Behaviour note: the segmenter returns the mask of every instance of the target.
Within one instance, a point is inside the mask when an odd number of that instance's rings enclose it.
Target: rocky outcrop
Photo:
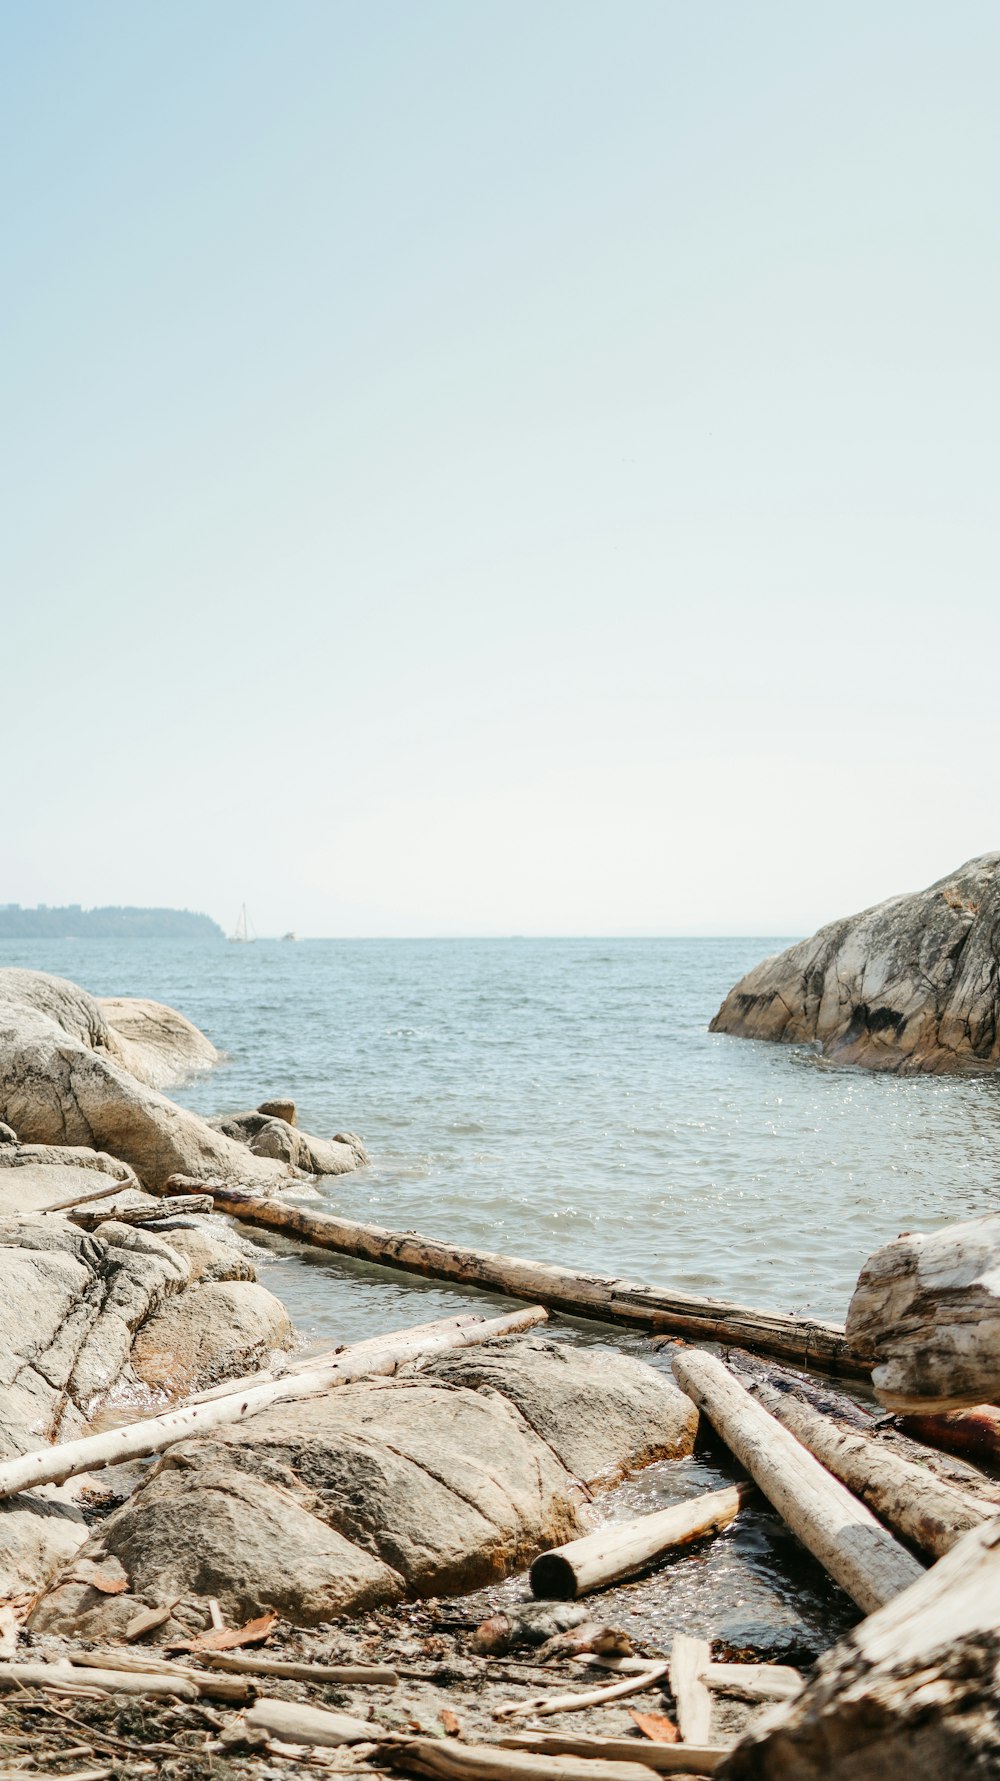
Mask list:
[[[305,1174],[334,1175],[349,1172],[364,1165],[367,1159],[363,1143],[355,1134],[339,1133],[331,1140],[318,1139],[300,1131],[295,1122],[279,1116],[269,1110],[277,1103],[264,1103],[260,1109],[240,1114],[218,1116],[208,1122],[213,1129],[247,1147],[253,1155],[278,1160]]]
[[[180,1599],[177,1624],[200,1622],[208,1595],[235,1621],[271,1607],[300,1626],[403,1597],[464,1592],[523,1567],[542,1549],[580,1532],[581,1482],[595,1489],[653,1458],[687,1455],[695,1440],[693,1409],[668,1379],[630,1358],[531,1340],[489,1350],[465,1383],[443,1361],[270,1410],[212,1439],[190,1440],[171,1449],[130,1501],[108,1518],[87,1544],[83,1557],[128,1583],[127,1593],[108,1597],[70,1577],[54,1587],[35,1613],[37,1629],[115,1637],[139,1604]],[[594,1422],[614,1403],[614,1425],[587,1439],[580,1407],[590,1400]],[[576,1465],[595,1468],[581,1479]]]
[[[1000,852],[975,858],[921,893],[895,897],[857,915],[829,924],[812,937],[757,965],[729,993],[710,1026],[713,1031],[786,1043],[812,1044],[836,1062],[904,1073],[996,1069],[1000,1063]]]
[[[172,1071],[186,1074],[196,1053],[207,1063],[202,1036],[173,1011],[152,1003],[112,1003],[113,1023],[97,1000],[65,980],[26,970],[0,970],[0,1118],[27,1145],[83,1147],[106,1152],[130,1165],[146,1187],[159,1191],[173,1174],[253,1186],[262,1191],[277,1191],[292,1172],[337,1173],[358,1167],[365,1157],[360,1141],[346,1138],[330,1142],[311,1138],[281,1121],[255,1115],[270,1137],[255,1133],[256,1150],[242,1129],[234,1136],[170,1101],[149,1084]]]
[[[221,1056],[208,1037],[176,1010],[154,1001],[137,998],[98,998],[98,1005],[107,1023],[118,1060],[136,1078],[157,1089],[167,1088],[195,1072],[213,1068]]]

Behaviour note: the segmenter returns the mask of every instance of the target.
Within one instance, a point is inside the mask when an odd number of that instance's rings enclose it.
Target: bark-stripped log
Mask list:
[[[301,1703],[260,1697],[245,1713],[244,1720],[249,1730],[285,1741],[324,1747],[336,1747],[346,1744],[368,1742],[386,1733],[376,1724],[342,1713]]]
[[[411,1742],[380,1748],[379,1758],[406,1774],[415,1773],[432,1777],[434,1781],[645,1781],[653,1774],[645,1755],[650,1746],[633,1742],[631,1760],[581,1760],[549,1753],[534,1755],[495,1745],[468,1745],[442,1739],[418,1739]]]
[[[385,1344],[386,1336],[381,1335],[350,1344],[340,1344],[328,1350],[235,1379],[226,1380],[217,1385],[189,1395],[185,1402],[192,1404],[207,1402],[264,1384],[331,1364],[349,1351],[353,1357]],[[467,1327],[482,1321],[481,1313],[465,1313],[407,1327],[404,1332],[393,1332],[410,1336],[434,1335],[442,1331]]]
[[[705,1745],[709,1743],[711,1719],[711,1697],[701,1676],[712,1658],[709,1641],[678,1634],[673,1638],[670,1660],[670,1681],[681,1739],[686,1744]]]
[[[56,1690],[61,1687],[94,1689],[102,1693],[119,1693],[143,1696],[171,1697],[191,1701],[198,1699],[200,1691],[196,1683],[182,1676],[163,1673],[76,1667],[68,1663],[16,1662],[0,1664],[0,1690],[39,1687]]]
[[[880,1248],[864,1266],[850,1304],[846,1327],[847,1338],[858,1360],[871,1366],[876,1397],[889,1409],[904,1414],[931,1414],[994,1402],[1000,1395],[1000,1214],[992,1214],[928,1234],[910,1233]]]
[[[422,1355],[469,1346],[521,1332],[545,1320],[547,1313],[539,1306],[507,1316],[447,1331],[435,1336],[413,1337],[403,1333],[355,1357],[348,1351],[329,1366],[282,1378],[233,1396],[186,1407],[122,1427],[39,1450],[0,1463],[0,1499],[45,1483],[61,1483],[73,1476],[160,1452],[182,1439],[242,1421],[274,1403],[316,1395],[361,1377],[392,1374],[401,1366]]]
[[[864,1502],[890,1528],[933,1558],[941,1557],[971,1528],[990,1518],[992,1506],[941,1481],[930,1472],[895,1453],[867,1435],[844,1429],[793,1395],[758,1383],[751,1388],[756,1399],[836,1477]]]
[[[721,1360],[693,1349],[677,1354],[672,1367],[679,1384],[707,1416],[725,1442],[797,1536],[864,1611],[870,1613],[922,1576],[922,1566],[819,1462],[754,1399]]]
[[[579,1734],[573,1735],[537,1731],[505,1735],[501,1742],[505,1748],[576,1756],[586,1763],[586,1774],[590,1775],[598,1760],[625,1761],[635,1760],[632,1752],[638,1752],[644,1764],[660,1773],[710,1775],[716,1772],[726,1753],[725,1746],[697,1746],[680,1744],[639,1743],[631,1738]]]
[[[596,1532],[540,1555],[530,1569],[530,1585],[535,1598],[569,1601],[621,1579],[639,1574],[671,1551],[727,1527],[733,1520],[751,1487],[736,1485],[675,1504],[669,1508],[621,1523],[606,1525]]]
[[[457,1246],[411,1232],[396,1231],[307,1210],[277,1199],[260,1197],[212,1182],[204,1184],[214,1197],[216,1209],[253,1224],[296,1234],[308,1243],[378,1265],[457,1282],[540,1304],[564,1314],[743,1345],[833,1373],[864,1373],[847,1348],[842,1326],[743,1306],[622,1279],[579,1272],[539,1262]]]

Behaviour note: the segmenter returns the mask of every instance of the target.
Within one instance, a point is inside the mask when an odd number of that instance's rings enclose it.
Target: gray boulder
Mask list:
[[[1000,852],[977,857],[921,893],[899,896],[821,929],[816,935],[757,965],[730,991],[711,1024],[711,1030],[749,1038],[814,1045],[836,1062],[904,1073],[996,1069],[1000,1063]]]
[[[276,1191],[299,1166],[276,1142],[253,1151],[243,1133],[234,1137],[164,1097],[148,1083],[182,1062],[189,1069],[199,1036],[182,1017],[156,1004],[112,1004],[122,1030],[109,1022],[100,1004],[77,986],[42,973],[0,969],[0,1117],[26,1145],[88,1147],[126,1161],[149,1189],[160,1190],[174,1173]],[[295,1130],[294,1154],[302,1154],[307,1171],[339,1173],[356,1167],[365,1158],[361,1145],[309,1139]],[[264,1125],[285,1125],[259,1116]],[[132,1026],[122,1008],[133,1009]],[[11,1145],[0,1146],[5,1157]]]
[[[163,1089],[195,1072],[213,1068],[219,1061],[219,1054],[214,1044],[178,1011],[152,1000],[136,998],[98,998],[98,1005],[108,1025],[118,1061],[136,1078],[157,1089]]]
[[[675,1387],[638,1362],[606,1371],[603,1394],[596,1381],[608,1357],[568,1344],[555,1355],[533,1339],[488,1355],[472,1386],[429,1367],[356,1384],[292,1405],[279,1405],[214,1438],[188,1441],[168,1451],[141,1489],[94,1533],[83,1554],[103,1570],[120,1565],[130,1593],[112,1599],[78,1582],[78,1567],[40,1603],[32,1623],[38,1630],[71,1630],[95,1638],[115,1636],[137,1602],[182,1598],[179,1621],[197,1619],[200,1598],[214,1595],[232,1620],[273,1608],[302,1626],[405,1596],[463,1593],[522,1568],[542,1550],[581,1533],[579,1475],[590,1466],[597,1487],[654,1456],[691,1452],[695,1426]],[[613,1432],[601,1429],[588,1444],[582,1407],[589,1392],[598,1423],[612,1395],[617,1399]]]

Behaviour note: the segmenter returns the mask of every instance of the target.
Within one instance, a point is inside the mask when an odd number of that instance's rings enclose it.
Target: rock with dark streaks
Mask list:
[[[856,915],[828,924],[812,937],[757,965],[732,988],[711,1024],[711,1030],[741,1037],[815,1046],[835,1062],[903,1073],[995,1070],[1000,1064],[1000,852],[977,857],[922,892],[894,897]]]

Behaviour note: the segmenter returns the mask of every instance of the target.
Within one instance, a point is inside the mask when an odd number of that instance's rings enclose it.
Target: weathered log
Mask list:
[[[739,1344],[834,1372],[863,1372],[848,1348],[841,1325],[749,1308],[733,1303],[615,1278],[575,1271],[540,1262],[456,1246],[412,1232],[397,1231],[304,1209],[276,1198],[266,1198],[211,1183],[216,1208],[249,1223],[294,1233],[306,1242],[378,1265],[461,1283],[527,1300],[569,1315]]]
[[[701,1670],[701,1681],[710,1689],[719,1693],[735,1695],[748,1700],[765,1700],[782,1701],[794,1698],[803,1687],[803,1677],[797,1670],[789,1666],[764,1664],[746,1664],[710,1662]]]
[[[1000,1408],[991,1404],[982,1404],[973,1408],[934,1415],[907,1416],[901,1419],[901,1427],[904,1433],[932,1446],[994,1464],[1000,1461]]]
[[[1000,1702],[996,1683],[1000,1658],[1000,1519],[971,1531],[912,1587],[847,1634],[821,1661],[798,1697],[764,1727],[751,1727],[719,1771],[729,1781],[877,1781],[944,1781],[1000,1775]]]
[[[866,1613],[880,1606],[924,1574],[917,1560],[786,1430],[748,1392],[721,1360],[691,1348],[676,1355],[672,1367],[679,1384],[702,1409],[727,1445],[803,1543]]]
[[[13,1662],[0,1665],[0,1689],[39,1687],[58,1690],[60,1686],[85,1687],[101,1692],[177,1698],[192,1701],[198,1698],[199,1690],[195,1683],[181,1676],[149,1671],[139,1672],[130,1670],[87,1668],[85,1672],[69,1663]]]
[[[340,1664],[285,1660],[242,1653],[204,1652],[198,1654],[200,1661],[213,1669],[250,1676],[256,1675],[328,1684],[397,1686],[399,1682],[398,1672],[386,1665]]]
[[[669,1669],[670,1681],[682,1743],[706,1746],[709,1742],[711,1723],[711,1698],[701,1676],[711,1659],[710,1642],[683,1635],[675,1635],[672,1642]]]
[[[599,1688],[568,1694],[539,1696],[527,1701],[504,1703],[493,1710],[493,1717],[499,1719],[513,1719],[523,1717],[548,1716],[558,1713],[582,1710],[643,1691],[654,1685],[668,1674],[670,1667],[668,1663],[660,1663],[637,1675],[628,1676],[625,1680]]]
[[[79,1679],[88,1683],[91,1670],[144,1675],[159,1675],[193,1684],[202,1696],[241,1704],[253,1696],[252,1684],[238,1677],[216,1676],[157,1656],[150,1652],[137,1653],[127,1649],[107,1651],[70,1650],[66,1655],[71,1665],[88,1673]]]
[[[1000,1214],[992,1214],[925,1235],[907,1234],[877,1251],[863,1267],[847,1314],[846,1337],[859,1361],[872,1366],[872,1380],[877,1397],[888,1409],[907,1414],[932,1414],[993,1402],[1000,1394]]]
[[[724,1528],[732,1522],[751,1487],[736,1485],[676,1504],[669,1508],[621,1523],[606,1525],[596,1532],[540,1555],[531,1566],[530,1583],[534,1596],[545,1599],[570,1600],[646,1570],[669,1552]]]
[[[743,1350],[728,1348],[722,1356],[740,1377],[754,1380],[803,1400],[846,1431],[860,1434],[878,1443],[879,1447],[906,1459],[945,1484],[985,1502],[988,1515],[1000,1511],[1000,1482],[969,1461],[912,1437],[909,1418],[902,1422],[878,1406],[869,1409],[832,1382],[820,1380]],[[929,1433],[967,1416],[976,1418],[977,1410],[926,1419]],[[990,1416],[990,1407],[980,1405],[979,1410]]]
[[[756,1399],[836,1477],[864,1502],[892,1530],[934,1558],[941,1557],[962,1535],[991,1516],[990,1505],[945,1483],[921,1467],[893,1452],[868,1435],[843,1429],[797,1397],[758,1382],[751,1388]]]
[[[141,1226],[160,1222],[175,1216],[211,1212],[213,1204],[211,1196],[193,1194],[161,1200],[157,1205],[119,1208],[80,1208],[67,1212],[71,1220],[87,1228],[96,1227],[103,1223],[110,1222]]]
[[[547,1603],[512,1603],[507,1610],[490,1616],[476,1627],[469,1644],[470,1651],[477,1654],[499,1655],[521,1646],[539,1646],[572,1628],[584,1624],[589,1618],[589,1609],[569,1603],[551,1606]]]
[[[584,1759],[548,1753],[534,1755],[497,1745],[468,1745],[441,1739],[416,1739],[410,1742],[381,1748],[378,1755],[392,1767],[432,1777],[437,1781],[641,1781],[653,1773],[645,1752],[652,1747],[632,1740],[629,1757],[616,1760]]]
[[[43,1215],[65,1211],[113,1196],[136,1188],[138,1184],[134,1173],[129,1169],[127,1178],[113,1181],[91,1192],[48,1204],[38,1208],[39,1215]]]
[[[689,1744],[638,1743],[635,1739],[581,1734],[575,1736],[541,1731],[506,1734],[501,1741],[503,1747],[547,1753],[562,1753],[578,1757],[587,1764],[586,1775],[590,1775],[597,1760],[631,1761],[636,1751],[645,1766],[660,1773],[714,1775],[727,1752],[724,1745],[695,1747]]]
[[[349,1350],[328,1366],[284,1377],[233,1396],[181,1408],[156,1417],[32,1452],[0,1463],[0,1499],[46,1483],[61,1483],[72,1476],[157,1453],[191,1435],[242,1421],[271,1404],[316,1395],[361,1377],[391,1374],[407,1362],[425,1354],[473,1345],[523,1331],[545,1320],[547,1313],[537,1306],[527,1310],[430,1336],[410,1337],[405,1332],[354,1358]]]
[[[300,1703],[261,1697],[245,1711],[244,1720],[248,1730],[290,1742],[327,1747],[368,1742],[385,1733],[376,1724],[339,1712]]]
[[[328,1350],[235,1379],[225,1380],[219,1384],[190,1395],[186,1401],[191,1404],[206,1402],[263,1384],[330,1364],[349,1350],[354,1356],[382,1345],[386,1339],[384,1334],[350,1344],[339,1344]],[[465,1313],[407,1327],[404,1333],[409,1336],[434,1334],[447,1329],[460,1329],[482,1321],[482,1314]]]

